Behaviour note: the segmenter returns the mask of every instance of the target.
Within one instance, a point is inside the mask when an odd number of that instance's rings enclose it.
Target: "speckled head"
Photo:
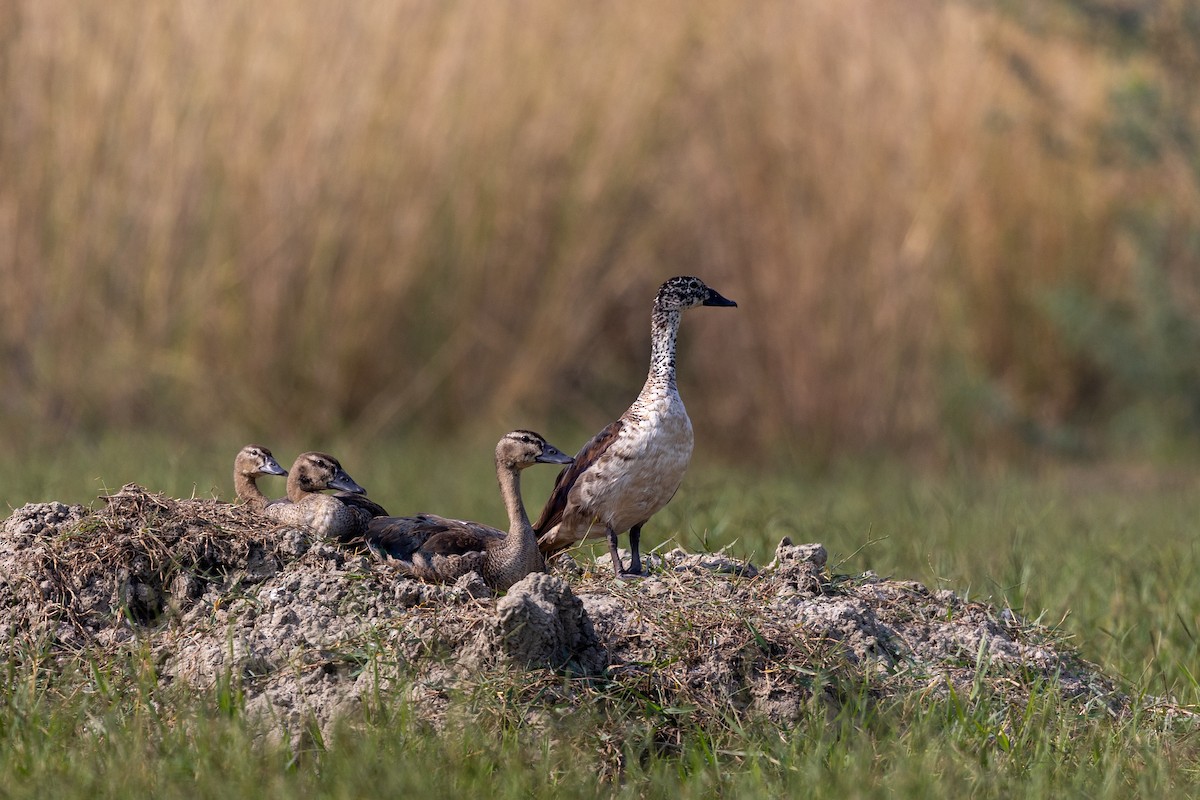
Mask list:
[[[269,449],[254,444],[243,447],[235,459],[235,472],[246,477],[256,478],[267,475],[286,476],[288,472],[280,466]]]
[[[654,303],[654,308],[666,311],[675,311],[702,305],[711,306],[736,307],[737,303],[724,297],[709,287],[701,279],[691,276],[677,276],[668,280],[661,286]]]
[[[538,433],[526,430],[514,430],[501,438],[497,445],[496,452],[497,462],[518,469],[523,469],[537,463],[560,464],[569,464],[574,460],[550,444]]]

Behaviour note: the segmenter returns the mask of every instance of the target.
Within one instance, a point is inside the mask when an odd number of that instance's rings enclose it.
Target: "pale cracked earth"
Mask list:
[[[908,581],[829,573],[822,545],[781,542],[771,563],[759,568],[723,554],[690,554],[677,549],[649,559],[650,577],[633,581],[614,580],[606,557],[585,565],[560,557],[548,574],[533,574],[496,599],[474,573],[451,586],[427,585],[395,574],[388,566],[212,499],[174,500],[131,484],[91,508],[53,503],[25,505],[0,527],[0,639],[15,659],[34,653],[113,655],[123,648],[150,648],[160,680],[203,688],[230,681],[241,687],[250,713],[267,721],[266,729],[295,736],[306,728],[332,736],[333,721],[359,719],[379,700],[402,692],[416,713],[438,727],[455,716],[455,700],[514,678],[530,692],[530,720],[536,723],[539,702],[550,716],[627,690],[661,705],[691,707],[701,719],[763,717],[786,727],[817,702],[834,713],[848,690],[880,699],[968,691],[983,679],[1003,702],[1022,704],[1033,690],[1055,690],[1084,713],[1119,714],[1128,703],[1113,681],[1078,656],[1061,633],[1024,620],[1012,612]]]

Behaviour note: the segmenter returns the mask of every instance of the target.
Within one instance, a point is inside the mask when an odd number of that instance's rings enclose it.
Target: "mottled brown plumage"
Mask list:
[[[518,429],[505,435],[496,445],[496,473],[511,525],[507,533],[478,523],[425,514],[412,517],[379,517],[372,520],[364,537],[368,546],[397,560],[392,562],[401,573],[432,582],[451,582],[471,571],[478,572],[493,591],[504,591],[531,572],[544,571],[544,563],[520,496],[520,471],[536,463],[570,464],[571,459],[548,443],[539,434]]]
[[[358,494],[342,491],[334,492],[333,497],[342,503],[355,515],[356,521],[354,528],[356,533],[351,536],[357,536],[365,532],[370,521],[375,518],[388,516],[388,511],[379,504],[362,494]],[[342,543],[351,543],[353,540],[342,537]]]
[[[346,542],[363,533],[371,515],[336,496],[322,493],[327,489],[334,489],[354,495],[365,495],[365,490],[350,477],[335,458],[325,453],[307,452],[297,457],[288,476],[286,500],[273,501],[265,507],[264,512],[282,523],[308,527],[321,536]]]
[[[648,377],[637,399],[619,418],[601,431],[578,453],[574,464],[562,471],[535,527],[541,552],[548,557],[586,538],[606,535],[616,574],[641,574],[640,537],[641,527],[672,498],[681,483],[693,448],[693,430],[676,386],[676,341],[682,311],[699,305],[737,306],[695,277],[683,276],[670,279],[660,287],[652,308],[652,352]],[[631,564],[626,573],[617,550],[617,537],[626,530],[630,531]]]
[[[235,458],[234,471],[233,475],[235,491],[238,500],[252,510],[261,512],[269,501],[257,485],[257,478],[270,475],[285,477],[288,473],[278,463],[269,449],[258,445],[248,445],[241,449]]]
[[[574,462],[563,470],[558,477],[538,520],[533,526],[535,531],[544,532],[559,524],[567,507],[569,494],[581,474],[593,467],[595,463],[619,436],[624,423],[619,418],[605,427],[583,446],[574,458]]]

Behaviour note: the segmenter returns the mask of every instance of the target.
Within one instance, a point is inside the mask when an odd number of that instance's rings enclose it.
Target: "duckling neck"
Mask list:
[[[516,467],[498,464],[498,475],[501,491],[510,521],[510,530],[499,544],[487,548],[485,554],[484,578],[495,590],[506,590],[514,583],[532,572],[545,570],[545,565],[538,547],[538,543],[521,499],[519,471]]]
[[[521,539],[527,532],[532,533],[532,528],[522,500],[520,488],[520,471],[514,467],[498,465],[497,475],[503,499],[510,523],[509,535],[505,539],[505,548],[519,546]]]
[[[257,486],[254,476],[244,474],[240,472],[235,472],[234,479],[235,492],[239,500],[252,509],[262,509],[266,504],[268,499]]]
[[[288,500],[294,503],[299,503],[311,493],[302,486],[299,474],[300,470],[294,469],[288,475],[286,487]]]
[[[677,310],[665,310],[656,307],[652,314],[652,347],[649,372],[643,393],[650,391],[657,393],[663,390],[676,392],[676,342],[682,313]]]

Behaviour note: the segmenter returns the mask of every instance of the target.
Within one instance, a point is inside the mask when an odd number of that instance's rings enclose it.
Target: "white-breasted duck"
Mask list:
[[[693,448],[693,429],[676,386],[676,340],[683,310],[697,306],[736,307],[736,303],[724,297],[696,277],[682,276],[668,279],[657,292],[652,311],[652,348],[648,378],[636,400],[618,419],[603,429],[579,451],[573,464],[562,471],[534,529],[538,535],[541,552],[548,557],[584,539],[607,536],[613,567],[618,575],[641,574],[640,535],[643,525],[669,502],[682,482]],[[630,536],[631,564],[625,571],[617,550],[618,536],[628,529]]]
[[[269,449],[258,445],[247,445],[240,450],[235,458],[233,478],[237,500],[252,510],[261,512],[270,501],[257,485],[257,478],[264,476],[287,476],[287,471],[280,466]]]
[[[369,548],[398,560],[390,562],[403,574],[434,582],[451,582],[471,571],[477,571],[492,591],[503,592],[530,573],[545,570],[545,564],[521,497],[520,471],[536,463],[569,464],[572,459],[547,442],[539,433],[516,429],[500,439],[495,450],[496,473],[511,527],[506,532],[478,523],[429,515],[409,517],[378,517],[372,520],[364,537]]]
[[[321,536],[346,542],[363,533],[370,518],[375,515],[370,507],[383,511],[378,505],[360,496],[367,492],[348,475],[336,458],[324,453],[311,451],[298,455],[288,475],[286,499],[273,501],[265,506],[264,513],[285,524],[308,527]],[[323,494],[326,489],[340,490],[338,495]]]

